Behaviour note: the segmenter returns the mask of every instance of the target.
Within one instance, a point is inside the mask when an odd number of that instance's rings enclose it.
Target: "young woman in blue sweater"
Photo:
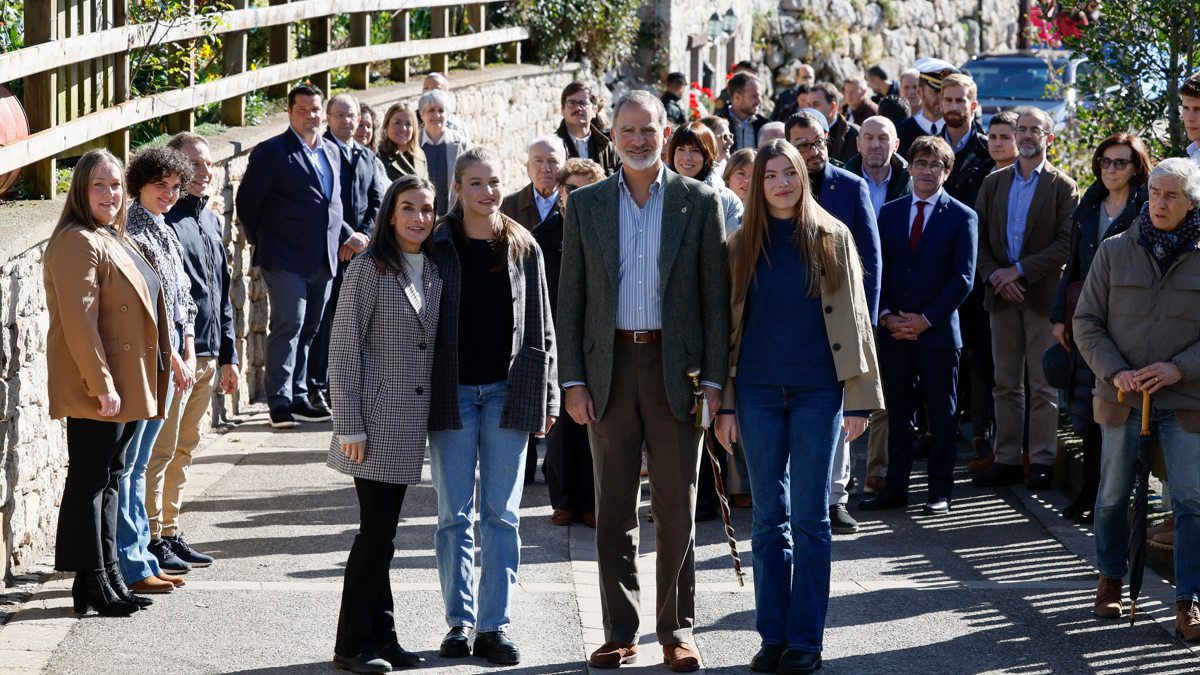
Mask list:
[[[844,427],[851,441],[865,431],[869,414],[883,405],[869,311],[862,283],[862,266],[849,229],[819,206],[811,193],[804,161],[792,145],[777,139],[761,149],[755,161],[744,223],[728,242],[732,282],[732,326],[730,374],[716,432],[726,449],[741,435],[754,496],[752,538],[758,630],[762,647],[750,663],[755,671],[809,674],[820,667],[831,567],[831,531],[827,504],[832,463],[840,432]]]

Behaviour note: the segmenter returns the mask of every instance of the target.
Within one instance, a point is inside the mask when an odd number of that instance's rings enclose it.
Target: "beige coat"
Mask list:
[[[1173,362],[1183,376],[1180,382],[1162,389],[1153,395],[1153,407],[1163,410],[1175,410],[1182,426],[1188,431],[1200,431],[1200,251],[1195,247],[1180,253],[1164,275],[1149,252],[1137,242],[1142,227],[1151,227],[1144,213],[1127,231],[1102,242],[1091,266],[1073,320],[1074,337],[1081,353],[1096,376],[1093,404],[1097,422],[1107,426],[1124,425],[1131,408],[1141,408],[1141,395],[1126,396],[1126,405],[1118,404],[1113,379],[1122,370],[1141,368],[1156,362]],[[1187,217],[1200,218],[1195,209]]]
[[[844,410],[876,411],[885,408],[877,360],[873,329],[863,285],[861,264],[849,230],[839,224],[835,249],[839,261],[845,261],[832,273],[839,275],[837,290],[830,294],[822,283],[821,300],[824,311],[825,326],[838,379],[844,386]],[[731,327],[729,373],[723,394],[722,409],[736,409],[735,381],[743,327],[744,297],[731,299]],[[731,245],[739,235],[735,233],[730,240]]]
[[[128,422],[162,416],[170,375],[169,318],[161,292],[156,305],[151,304],[145,278],[112,232],[75,226],[52,238],[43,258],[43,277],[50,320],[47,342],[48,384],[51,417],[56,419],[68,417],[116,422]],[[114,417],[100,417],[98,396],[116,391],[121,396],[121,411]]]

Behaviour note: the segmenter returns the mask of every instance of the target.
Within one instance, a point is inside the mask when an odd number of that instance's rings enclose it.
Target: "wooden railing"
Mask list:
[[[0,175],[22,168],[32,195],[54,196],[57,157],[89,145],[102,145],[123,158],[129,154],[130,126],[165,116],[169,132],[192,130],[196,107],[220,102],[222,124],[241,127],[246,121],[246,94],[263,88],[272,96],[284,96],[290,84],[305,78],[329,92],[332,69],[348,68],[350,89],[367,89],[372,65],[387,61],[390,79],[404,83],[410,76],[410,58],[428,56],[431,70],[446,71],[451,53],[467,52],[469,62],[483,67],[486,47],[504,45],[504,61],[520,62],[520,43],[530,37],[525,27],[486,28],[487,5],[503,0],[476,0],[465,5],[469,31],[461,35],[451,35],[451,9],[465,4],[454,0],[270,0],[270,7],[249,8],[249,0],[224,0],[236,8],[218,13],[194,14],[169,24],[133,24],[128,22],[128,0],[25,0],[25,48],[0,55],[0,75],[7,83],[24,77],[24,103],[32,135],[0,149]],[[210,82],[194,83],[194,72],[175,89],[132,99],[130,93],[130,58],[137,50],[194,40],[209,35],[222,36],[223,76]],[[247,34],[262,29],[269,31],[269,65],[251,69],[247,60]],[[308,23],[310,54],[301,58],[291,58],[290,24],[302,21]],[[350,15],[349,45],[335,50],[330,44],[331,18]],[[388,41],[370,45],[371,18],[385,12],[392,13]],[[411,40],[411,13],[428,8],[431,22],[430,38]]]

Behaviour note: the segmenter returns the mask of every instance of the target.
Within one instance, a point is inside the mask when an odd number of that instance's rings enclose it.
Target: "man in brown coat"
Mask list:
[[[1041,364],[1043,352],[1053,343],[1049,314],[1069,246],[1071,213],[1079,199],[1075,181],[1048,163],[1044,154],[1053,139],[1053,121],[1040,109],[1028,108],[1021,112],[1016,129],[1019,157],[1012,168],[994,172],[984,180],[976,205],[979,221],[978,281],[984,285],[984,308],[990,312],[996,385],[994,392],[996,431],[993,466],[974,478],[975,485],[992,487],[1025,482],[1030,489],[1049,489],[1052,484],[1052,467],[1057,451],[1057,391],[1048,384]],[[1026,413],[1029,417],[1030,473],[1023,477],[1021,454]],[[1026,411],[1024,385],[1026,373],[1031,387],[1029,407]]]

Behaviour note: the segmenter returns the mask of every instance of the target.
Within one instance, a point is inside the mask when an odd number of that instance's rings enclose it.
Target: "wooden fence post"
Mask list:
[[[350,47],[357,47],[370,46],[370,35],[371,15],[367,13],[357,13],[350,16]],[[352,90],[365,90],[369,87],[370,79],[370,63],[353,65],[349,67],[349,85]]]
[[[113,56],[112,75],[112,90],[111,105],[116,105],[129,100],[130,93],[130,69],[129,52],[126,50]],[[128,162],[130,151],[130,136],[128,127],[124,127],[108,134],[105,141],[108,149],[124,163]],[[111,0],[113,28],[128,25],[128,0]]]
[[[189,88],[195,85],[195,61],[196,55],[195,40],[172,45],[168,48],[179,54],[186,71],[176,78],[176,84],[181,88]],[[193,132],[195,127],[194,108],[183,109],[167,115],[166,124],[168,133],[173,134],[181,132]],[[195,18],[195,0],[187,0],[188,13],[191,18]]]
[[[329,17],[320,17],[309,20],[309,31],[310,55],[328,52],[330,48],[331,36],[331,27]],[[330,71],[326,70],[315,73],[310,76],[311,83],[320,88],[325,94],[327,100],[331,96],[332,80]]]
[[[486,30],[486,23],[487,5],[480,3],[478,4],[468,5],[466,9],[468,22],[473,33],[479,33]],[[485,56],[486,48],[482,47],[468,51],[468,61],[473,63],[478,68],[483,68],[485,65]]]
[[[227,77],[244,73],[247,63],[247,31],[235,31],[226,35],[223,42],[223,75]],[[227,99],[221,103],[221,122],[228,126],[244,126],[246,122],[246,98],[243,94],[233,98]],[[227,0],[235,10],[247,8],[248,0]]]
[[[290,24],[284,24],[269,27],[269,61],[271,65],[286,63],[291,60],[290,33]],[[290,88],[288,82],[269,86],[267,90],[268,96],[275,98],[282,98],[286,96]],[[287,4],[289,0],[270,0],[270,6]]]
[[[450,33],[450,7],[434,7],[430,9],[431,15],[431,38],[449,37]],[[448,53],[443,53],[429,55],[431,70],[445,74],[449,69]]]
[[[401,10],[393,14],[390,21],[390,41],[395,42],[402,42],[410,40],[411,36],[410,25],[410,10]],[[405,58],[391,59],[389,76],[392,81],[403,83],[408,82],[410,77],[409,66],[409,59]]]
[[[24,81],[25,91],[26,112],[31,134],[53,128],[56,122],[57,102],[57,70],[49,70],[26,77]],[[58,34],[57,28],[58,0],[44,0],[40,2],[27,2],[24,7],[25,39],[27,47],[56,39]],[[25,168],[25,177],[33,196],[55,197],[56,173],[56,160],[52,157],[35,163]]]

